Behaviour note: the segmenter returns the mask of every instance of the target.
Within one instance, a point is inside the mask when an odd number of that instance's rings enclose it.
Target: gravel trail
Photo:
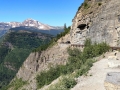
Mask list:
[[[106,77],[106,74],[109,72],[120,72],[120,68],[109,68],[108,65],[108,59],[107,58],[103,58],[105,59],[100,59],[102,60],[98,61],[95,63],[94,64],[90,71],[89,70],[88,76],[82,76],[78,78],[78,84],[73,88],[70,90],[105,90],[104,85],[104,81]]]

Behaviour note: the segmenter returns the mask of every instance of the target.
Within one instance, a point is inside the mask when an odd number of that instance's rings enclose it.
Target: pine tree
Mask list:
[[[66,27],[66,22],[64,25],[64,30],[66,30],[67,26]]]

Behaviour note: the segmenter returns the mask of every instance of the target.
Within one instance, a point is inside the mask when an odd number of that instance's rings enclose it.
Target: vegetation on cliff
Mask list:
[[[66,28],[64,28],[64,32],[63,32],[59,34],[48,43],[38,47],[39,48],[34,49],[33,52],[39,52],[45,50],[49,47],[54,45],[54,42],[55,44],[58,40],[59,39],[64,36],[69,32],[70,32],[70,27]]]
[[[77,13],[81,10],[83,15],[86,15],[91,13],[95,11],[94,10],[98,9],[101,5],[102,7],[102,2],[104,1],[100,0],[95,0],[97,1],[89,0],[84,0],[84,1],[78,8],[78,10],[76,14],[77,16]]]
[[[24,81],[20,78],[19,80],[16,76],[13,81],[12,79],[12,82],[4,89],[8,90],[8,88],[11,88],[13,90],[17,90],[21,88],[22,86],[27,84],[27,81]],[[23,88],[22,90],[24,90]]]
[[[5,36],[4,37],[3,41],[1,42],[0,49],[0,90],[5,90],[4,86],[5,88],[9,83],[15,76],[17,72],[30,53],[31,51],[37,47],[42,45],[43,44],[48,43],[51,39],[52,37],[49,35],[39,33],[29,32],[30,33],[24,32],[11,32],[9,33]]]
[[[85,47],[82,53],[80,50],[79,50],[75,48],[73,50],[69,48],[68,47],[69,58],[68,56],[68,61],[66,65],[59,65],[55,67],[51,67],[48,71],[44,71],[42,72],[36,77],[37,83],[38,88],[40,88],[44,86],[44,85],[48,85],[49,84],[54,80],[58,78],[58,77],[62,75],[66,75],[72,73],[77,70],[76,74],[75,76],[77,77],[87,73],[87,71],[91,68],[92,64],[95,61],[92,58],[100,55],[104,53],[109,50],[109,46],[105,43],[96,44],[98,43],[92,44],[91,42],[88,38],[85,43]],[[70,85],[73,86],[69,88],[69,86],[66,90],[71,88],[75,85]],[[70,83],[73,84],[75,83]]]

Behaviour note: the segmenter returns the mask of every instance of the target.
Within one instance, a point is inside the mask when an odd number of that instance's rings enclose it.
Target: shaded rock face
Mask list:
[[[84,4],[82,7],[77,13],[74,19],[73,18],[73,23],[71,27],[71,43],[74,44],[79,44],[83,45],[86,38],[90,38],[92,41],[93,42],[98,42],[96,43],[104,42],[108,43],[111,46],[120,46],[120,1],[118,0],[90,0],[86,3],[91,6],[87,9],[84,8]]]

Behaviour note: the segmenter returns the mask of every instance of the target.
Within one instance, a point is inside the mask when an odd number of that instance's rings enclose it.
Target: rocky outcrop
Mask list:
[[[108,67],[113,68],[119,68],[120,66],[120,53],[118,51],[114,51],[113,54],[109,55],[108,58]]]
[[[67,53],[67,49],[70,45],[71,44],[66,44],[60,43],[61,39],[60,39],[58,43],[57,43],[52,47],[48,48],[46,51],[38,52],[31,53],[24,63],[23,64],[21,68],[19,70],[16,76],[18,77],[16,78],[22,78],[23,81],[28,81],[29,84],[24,86],[23,88],[25,88],[27,90],[36,90],[37,86],[36,85],[36,81],[35,77],[39,74],[40,74],[40,72],[44,70],[48,70],[51,67],[53,67],[57,65],[66,64],[68,55]],[[68,41],[70,37],[69,33],[68,36],[67,34],[64,38],[63,36],[64,40],[64,41]]]
[[[106,89],[107,90],[120,90],[120,73],[116,72],[110,72],[112,73],[108,73],[106,77],[106,79],[104,85]]]
[[[74,19],[73,18],[73,23],[71,27],[71,43],[74,44],[81,44],[83,45],[86,38],[90,38],[92,41],[93,42],[98,42],[96,43],[104,42],[108,43],[111,46],[120,46],[120,4],[119,6],[120,2],[119,0],[85,0],[84,4],[81,7],[78,11]]]

